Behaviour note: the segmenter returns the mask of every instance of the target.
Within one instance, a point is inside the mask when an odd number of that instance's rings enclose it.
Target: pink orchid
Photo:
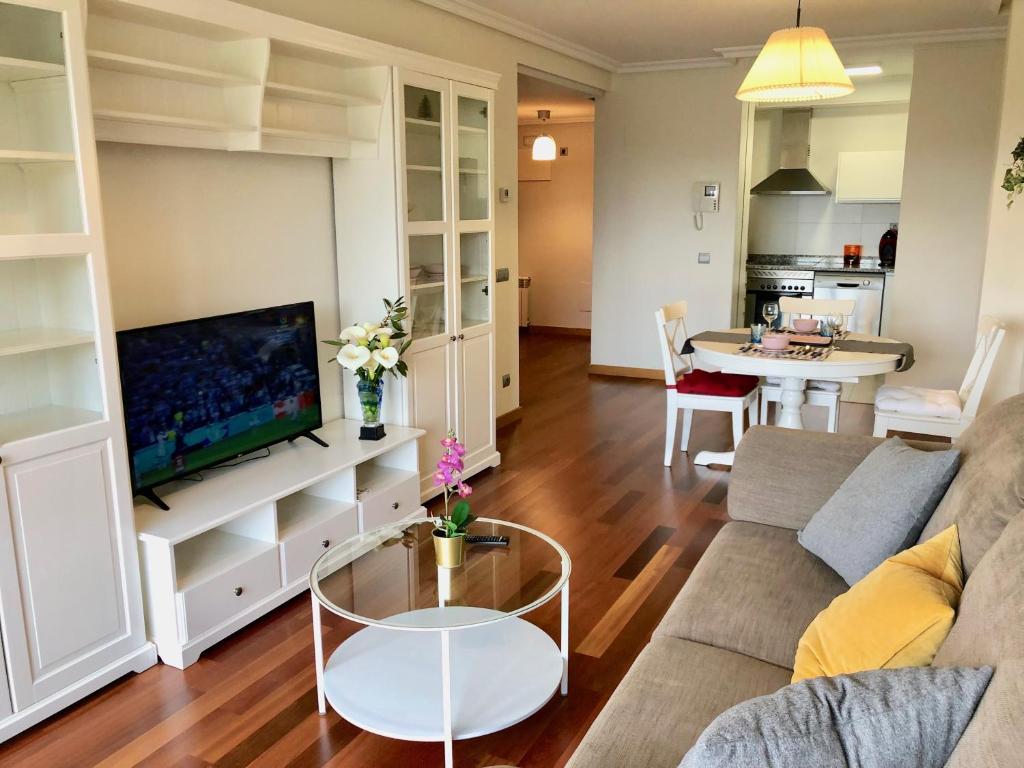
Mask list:
[[[465,483],[461,482],[458,485],[458,494],[463,498],[467,497],[471,495],[473,490],[472,487]]]
[[[440,441],[440,444],[444,447],[449,448],[453,446],[457,445],[457,439],[453,436],[448,436]]]
[[[452,455],[445,455],[442,459],[439,465],[443,464],[455,471],[462,471],[464,468],[464,462],[458,456]]]
[[[433,484],[436,486],[440,486],[445,484],[445,477],[443,473],[439,471],[434,473],[433,478]]]
[[[455,454],[462,457],[466,453],[466,449],[464,445],[460,443],[456,442],[452,447]]]

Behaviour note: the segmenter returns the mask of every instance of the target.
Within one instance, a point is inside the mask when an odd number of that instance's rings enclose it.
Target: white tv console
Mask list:
[[[421,515],[417,442],[424,430],[388,425],[384,440],[359,441],[359,421],[341,419],[329,422],[315,433],[330,445],[326,449],[304,438],[271,447],[270,456],[228,468],[206,470],[203,482],[180,482],[161,495],[171,511],[164,511],[144,502],[135,507],[147,628],[162,661],[181,670],[197,661],[201,652],[308,588],[309,569],[324,549],[353,535],[399,519]]]

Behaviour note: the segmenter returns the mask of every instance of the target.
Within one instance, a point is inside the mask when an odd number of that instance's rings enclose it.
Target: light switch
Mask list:
[[[698,252],[698,264],[711,264],[711,252]]]

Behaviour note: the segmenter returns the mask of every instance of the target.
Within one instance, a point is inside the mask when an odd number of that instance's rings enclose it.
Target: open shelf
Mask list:
[[[348,144],[352,143],[347,136],[343,135],[318,132],[301,129],[286,128],[273,126],[264,126],[262,130],[263,135],[300,140]]]
[[[354,503],[325,498],[305,493],[296,493],[281,499],[277,502],[278,538],[284,541],[316,525],[327,521],[346,511],[355,509]]]
[[[108,120],[145,125],[212,131],[238,131],[251,132],[256,130],[254,126],[248,125],[238,125],[225,122],[187,117],[160,114],[108,109],[96,109],[93,116],[98,120]]]
[[[487,170],[483,169],[476,169],[460,168],[458,173],[465,175],[474,175],[487,176]]]
[[[464,126],[460,125],[458,129],[460,133],[482,135],[486,136],[488,132],[486,128],[469,126]]]
[[[0,164],[16,164],[20,165],[42,163],[72,163],[75,159],[74,154],[61,152],[11,149],[0,149]]]
[[[215,528],[179,544],[175,546],[175,565],[178,591],[184,591],[192,587],[203,583],[267,551],[276,549],[277,544],[230,533]]]
[[[73,329],[49,328],[28,328],[0,331],[0,357],[34,352],[93,343],[94,338],[92,333],[85,331]]]
[[[54,405],[49,405],[12,413],[0,415],[0,445],[39,435],[51,433],[103,420],[103,414],[97,411]]]
[[[418,291],[422,290],[444,288],[444,281],[439,281],[437,282],[413,283],[410,288],[414,291]]]
[[[205,85],[234,86],[259,85],[258,80],[212,70],[157,60],[98,50],[88,50],[88,59],[91,66],[100,69],[129,74],[168,79]]]
[[[435,173],[442,173],[442,168],[438,166],[416,165],[407,165],[406,167],[408,171]]]
[[[63,76],[65,72],[64,66],[60,64],[0,56],[0,82],[10,83],[43,78]]]
[[[488,280],[488,276],[484,275],[471,275],[469,276],[463,276],[461,280],[463,284],[464,283],[468,283],[483,282]]]
[[[264,92],[269,96],[336,106],[379,106],[380,102],[370,98],[362,96],[278,82],[267,82]]]

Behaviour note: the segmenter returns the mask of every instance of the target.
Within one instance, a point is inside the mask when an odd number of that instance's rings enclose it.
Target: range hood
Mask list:
[[[780,168],[750,190],[752,195],[827,195],[831,192],[817,180],[808,169],[810,123],[812,111],[808,109],[790,109],[781,111],[781,137]]]

